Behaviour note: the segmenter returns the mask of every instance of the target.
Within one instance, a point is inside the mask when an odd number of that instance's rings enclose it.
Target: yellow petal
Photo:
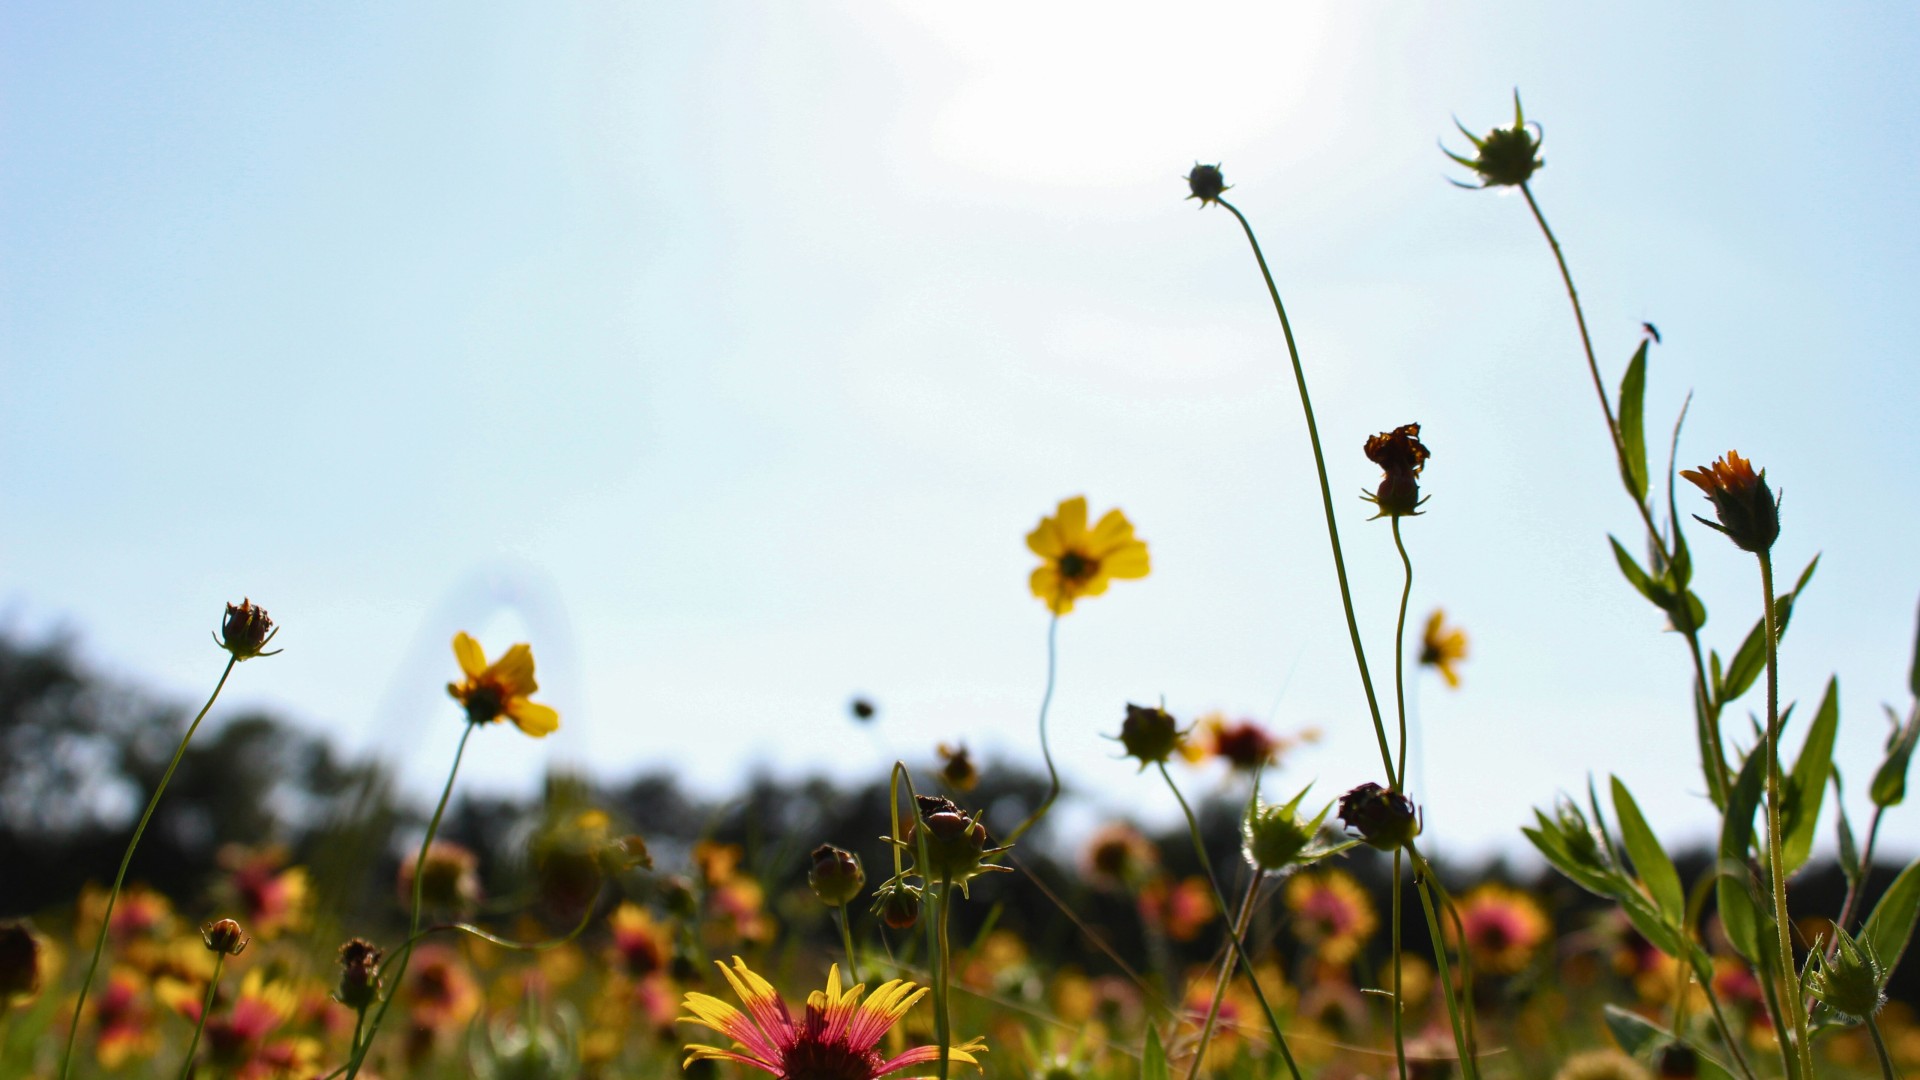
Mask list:
[[[530,736],[538,738],[548,735],[559,728],[559,715],[556,709],[522,698],[512,698],[507,704],[506,713],[522,731]]]
[[[534,677],[534,661],[529,644],[520,643],[513,646],[487,670],[498,682],[502,694],[507,697],[526,697],[538,690]]]
[[[1119,509],[1109,511],[1102,517],[1089,536],[1089,546],[1095,557],[1101,557],[1119,548],[1133,539],[1133,526]]]
[[[465,632],[456,633],[453,642],[453,650],[464,673],[470,678],[480,675],[485,671],[487,666],[483,650],[477,641]]]
[[[1057,559],[1064,551],[1064,547],[1055,528],[1055,524],[1052,518],[1043,518],[1039,525],[1027,535],[1026,542],[1029,549],[1039,556],[1046,559]]]
[[[1053,601],[1061,591],[1061,580],[1056,568],[1050,563],[1034,569],[1030,576],[1030,588],[1034,596],[1045,601]]]
[[[1055,527],[1058,535],[1062,542],[1072,546],[1086,535],[1087,502],[1084,496],[1076,496],[1062,501],[1058,506],[1055,519]]]
[[[1144,542],[1133,539],[1101,559],[1101,570],[1103,575],[1110,575],[1115,578],[1132,579],[1143,578],[1149,574],[1150,565],[1147,546]]]

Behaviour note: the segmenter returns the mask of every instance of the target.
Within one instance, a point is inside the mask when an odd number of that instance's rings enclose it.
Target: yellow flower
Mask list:
[[[1033,594],[1046,602],[1056,615],[1070,613],[1077,598],[1102,594],[1114,578],[1138,579],[1149,573],[1148,545],[1134,537],[1132,525],[1119,509],[1109,510],[1089,532],[1085,497],[1078,496],[1061,501],[1054,516],[1047,517],[1026,537],[1029,548],[1045,561],[1031,573],[1030,584]]]
[[[498,660],[488,666],[482,647],[469,635],[463,632],[453,638],[453,649],[465,676],[464,682],[448,683],[449,694],[464,705],[470,722],[478,724],[495,722],[504,715],[530,736],[543,737],[558,729],[559,719],[556,709],[530,701],[528,697],[538,689],[534,676],[534,662],[529,645],[515,644]]]
[[[729,1061],[768,1073],[778,1080],[873,1080],[904,1068],[936,1062],[941,1054],[938,1046],[919,1046],[887,1059],[875,1048],[893,1027],[928,991],[909,982],[889,979],[864,999],[865,984],[843,989],[837,965],[830,968],[825,990],[810,993],[802,1017],[796,1019],[771,985],[735,956],[732,967],[715,962],[747,1009],[746,1013],[710,995],[688,992],[682,1005],[689,1014],[678,1021],[701,1025],[731,1039],[733,1049],[688,1043],[683,1068],[699,1060]],[[949,1061],[979,1066],[976,1055],[985,1051],[984,1041],[976,1039],[950,1046]]]
[[[1425,627],[1419,663],[1436,669],[1450,688],[1457,688],[1461,683],[1456,664],[1468,657],[1468,638],[1462,629],[1444,627],[1444,610],[1436,609],[1429,617]]]

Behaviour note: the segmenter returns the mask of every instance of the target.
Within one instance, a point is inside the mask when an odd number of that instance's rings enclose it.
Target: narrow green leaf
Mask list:
[[[1855,887],[1863,871],[1858,845],[1845,806],[1840,769],[1836,765],[1832,770],[1831,776],[1836,804],[1837,818],[1836,828],[1840,866],[1850,888]]]
[[[1675,866],[1648,825],[1627,788],[1617,777],[1612,777],[1612,799],[1624,842],[1636,873],[1645,884],[1666,920],[1676,926],[1684,925],[1684,891]]]
[[[1747,886],[1747,860],[1753,844],[1755,810],[1759,802],[1765,774],[1765,753],[1763,748],[1749,754],[1729,795],[1718,855],[1725,871],[1716,881],[1716,904],[1729,939],[1744,958],[1757,963],[1760,959],[1760,913]]]
[[[1630,493],[1643,504],[1647,497],[1649,482],[1644,431],[1644,397],[1648,341],[1643,340],[1634,354],[1624,374],[1620,388],[1618,425],[1623,457],[1621,463],[1623,478]]]
[[[1641,595],[1658,606],[1665,608],[1667,599],[1665,595],[1620,543],[1610,535],[1609,540],[1622,574]]]
[[[1146,1038],[1142,1061],[1141,1076],[1142,1080],[1170,1080],[1170,1068],[1154,1024],[1148,1023]]]
[[[1877,807],[1890,807],[1904,802],[1907,775],[1916,744],[1920,739],[1920,707],[1915,712],[1903,727],[1897,728],[1889,743],[1885,759],[1876,771],[1870,786],[1870,797]]]
[[[1784,840],[1782,851],[1785,870],[1789,876],[1804,865],[1809,857],[1830,771],[1839,718],[1839,692],[1836,677],[1831,679],[1786,784],[1782,821]]]
[[[1909,675],[1909,686],[1910,690],[1916,698],[1920,698],[1920,626],[1916,626],[1914,658]]]
[[[1876,955],[1890,974],[1896,968],[1915,929],[1916,918],[1920,916],[1920,858],[1903,870],[1880,899],[1865,924],[1862,935],[1872,946]]]
[[[1672,1033],[1639,1015],[1613,1005],[1607,1005],[1604,1010],[1606,1025],[1623,1050],[1634,1057],[1645,1057],[1660,1047],[1671,1043],[1684,1041],[1675,1038]],[[1732,1075],[1725,1066],[1693,1046],[1700,1061],[1697,1076],[1714,1080],[1732,1080]]]

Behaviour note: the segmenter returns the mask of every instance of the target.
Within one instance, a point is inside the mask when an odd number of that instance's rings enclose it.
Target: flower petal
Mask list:
[[[498,683],[503,696],[509,698],[529,696],[538,690],[534,677],[534,662],[530,646],[524,643],[514,645],[497,661],[486,670]]]
[[[1100,564],[1103,574],[1122,579],[1135,579],[1147,577],[1150,569],[1150,564],[1147,545],[1143,541],[1130,540],[1103,557]]]
[[[458,632],[453,639],[453,650],[464,674],[470,678],[478,676],[484,672],[487,666],[483,650],[477,641],[465,632]]]
[[[541,739],[559,728],[559,715],[556,709],[530,701],[523,697],[510,699],[504,711],[526,735]]]
[[[683,1063],[683,1069],[697,1060],[729,1060],[761,1070],[778,1077],[781,1071],[777,1065],[752,1057],[708,1046],[696,1044],[689,1044],[684,1048],[687,1052],[687,1056]]]
[[[749,968],[740,957],[734,956],[732,970],[725,963],[715,962],[767,1037],[774,1045],[783,1048],[790,1044],[793,1038],[793,1022],[785,1004],[770,983]]]
[[[1114,509],[1107,512],[1094,528],[1088,538],[1089,547],[1096,557],[1104,557],[1133,539],[1133,526],[1119,509]]]
[[[1056,533],[1063,544],[1074,545],[1086,535],[1087,503],[1084,496],[1076,496],[1059,502],[1054,520]]]
[[[1052,518],[1043,518],[1039,525],[1025,537],[1027,545],[1034,554],[1046,559],[1057,559],[1065,550]]]

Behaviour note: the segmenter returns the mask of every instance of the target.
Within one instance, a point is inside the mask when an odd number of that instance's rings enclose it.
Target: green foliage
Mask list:
[[[1629,362],[1620,386],[1618,424],[1622,455],[1621,465],[1623,478],[1629,492],[1638,501],[1644,503],[1648,494],[1649,480],[1644,430],[1644,397],[1649,341],[1643,340]]]
[[[1789,875],[1805,864],[1810,855],[1818,818],[1832,765],[1831,761],[1839,720],[1839,692],[1837,679],[1832,677],[1792,770],[1784,778],[1785,788],[1782,807],[1783,853],[1786,871]]]

